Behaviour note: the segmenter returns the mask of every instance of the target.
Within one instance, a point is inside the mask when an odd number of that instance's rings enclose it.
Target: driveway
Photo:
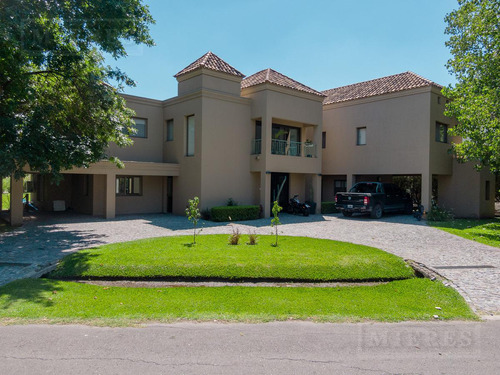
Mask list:
[[[312,215],[308,218],[282,214],[280,233],[285,235],[306,236],[344,241],[376,247],[402,257],[424,263],[452,281],[462,295],[481,314],[500,315],[500,249],[492,247],[461,238],[428,226],[410,216],[390,216],[377,220],[361,217],[344,218],[338,215]],[[25,276],[49,265],[71,252],[84,248],[110,243],[153,237],[188,234],[192,233],[192,227],[185,217],[159,214],[122,216],[114,220],[106,220],[89,216],[64,213],[60,215],[39,216],[27,221],[23,227],[0,234],[0,285]],[[235,223],[242,233],[271,234],[270,219]],[[202,234],[229,233],[233,230],[230,224],[204,222]]]

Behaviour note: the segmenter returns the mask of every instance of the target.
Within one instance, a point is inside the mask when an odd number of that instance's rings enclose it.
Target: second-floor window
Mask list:
[[[174,121],[173,119],[169,119],[166,123],[166,141],[173,141],[174,139]]]
[[[435,138],[436,142],[445,143],[449,142],[448,141],[448,134],[447,136],[448,130],[448,125],[442,123],[436,122]]]
[[[361,127],[356,129],[357,133],[357,139],[356,144],[359,145],[366,145],[366,127]]]
[[[147,119],[141,118],[132,118],[135,123],[135,125],[134,126],[136,130],[135,134],[130,134],[131,137],[144,138],[148,137],[147,136]]]
[[[326,147],[326,132],[322,132],[322,148],[325,149]]]
[[[186,125],[187,129],[186,134],[186,156],[194,156],[195,148],[195,119],[193,115],[189,116],[188,116],[186,120],[187,124]]]

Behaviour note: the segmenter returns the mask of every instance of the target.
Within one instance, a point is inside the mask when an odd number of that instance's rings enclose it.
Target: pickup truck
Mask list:
[[[409,194],[405,192],[395,185],[391,183],[369,182],[359,182],[352,187],[349,192],[337,193],[335,197],[336,208],[342,212],[344,216],[350,217],[354,213],[370,213],[371,217],[377,219],[381,218],[384,212],[403,212],[411,215],[413,208],[413,204]]]

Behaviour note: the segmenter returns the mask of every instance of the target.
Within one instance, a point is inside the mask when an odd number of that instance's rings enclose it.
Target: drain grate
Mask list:
[[[26,263],[8,262],[0,262],[0,266],[11,266],[24,267],[31,266],[31,263]]]
[[[489,265],[470,265],[460,266],[456,265],[458,266],[435,266],[432,268],[439,269],[489,269],[496,268],[495,266]]]

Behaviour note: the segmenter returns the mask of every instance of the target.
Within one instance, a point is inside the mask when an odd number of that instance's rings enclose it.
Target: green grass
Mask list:
[[[464,238],[476,241],[488,245],[496,247],[500,247],[500,218],[495,218],[493,219],[478,220],[466,219],[456,219],[451,221],[439,222],[429,222],[430,225],[437,228]]]
[[[295,319],[321,321],[358,321],[375,320],[379,321],[432,320],[435,313],[442,319],[477,319],[460,295],[453,289],[438,282],[417,278],[373,286],[326,288],[222,287],[138,288],[106,287],[46,279],[28,279],[16,281],[0,288],[0,324],[29,322],[59,323],[66,322],[105,325],[129,325],[142,322],[188,320],[204,321],[213,320],[255,322]]]
[[[347,243],[312,238],[279,236],[279,247],[273,247],[274,236],[259,236],[258,245],[246,245],[247,238],[243,235],[239,246],[228,245],[228,235],[208,235],[197,237],[197,245],[191,246],[192,236],[165,237],[108,245],[81,251],[65,258],[56,270],[50,274],[51,278],[67,279],[76,278],[174,278],[253,279],[312,280],[316,281],[349,280],[384,280],[405,279],[414,277],[414,271],[400,258],[375,248]]]
[[[4,210],[8,210],[10,207],[10,194],[2,194],[2,209]]]

